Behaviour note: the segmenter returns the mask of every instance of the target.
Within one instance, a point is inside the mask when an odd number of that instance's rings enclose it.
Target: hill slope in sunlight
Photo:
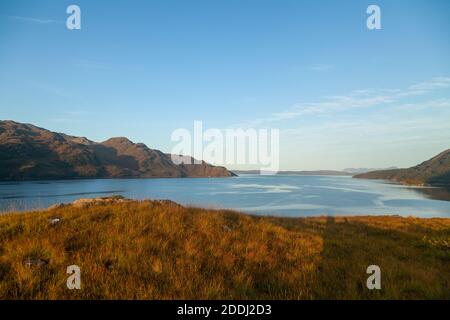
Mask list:
[[[11,121],[0,121],[0,180],[68,179],[75,178],[138,178],[161,177],[227,177],[235,175],[223,167],[213,166],[203,162],[199,164],[185,164],[177,165],[172,161],[171,156],[158,150],[148,148],[144,143],[135,144],[126,138],[113,138],[98,144],[83,137],[75,137],[64,134],[57,133],[28,124],[23,124]],[[190,156],[185,158],[191,160]]]

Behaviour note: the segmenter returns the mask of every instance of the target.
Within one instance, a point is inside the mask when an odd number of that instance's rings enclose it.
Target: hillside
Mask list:
[[[133,201],[116,199],[78,200],[73,204],[33,213],[0,215],[0,299],[432,299],[450,299],[450,246],[450,219],[427,219],[392,217],[343,217],[283,218],[250,216],[224,210],[208,210],[184,207],[169,201]],[[366,289],[367,267],[374,264],[381,267],[381,290]],[[66,268],[75,264],[81,268],[81,290],[68,290]]]
[[[323,176],[349,176],[353,174],[345,172],[344,171],[330,170],[312,170],[310,171],[278,171],[273,173],[273,174],[278,175],[291,175],[296,176],[294,175]],[[260,170],[234,170],[233,172],[237,174],[260,174]]]
[[[410,185],[420,185],[443,186],[450,186],[450,148],[434,157],[416,166],[405,169],[397,169],[376,171],[355,175],[354,178],[377,179],[389,180]]]
[[[28,124],[24,124],[11,121],[0,121],[0,180],[66,179],[81,178],[138,178],[161,177],[227,177],[235,175],[223,167],[212,166],[204,162],[200,164],[188,164],[178,165],[172,162],[171,156],[160,151],[148,148],[145,144],[132,142],[126,138],[112,138],[106,141],[99,143],[91,141],[83,137],[76,137],[54,132]]]

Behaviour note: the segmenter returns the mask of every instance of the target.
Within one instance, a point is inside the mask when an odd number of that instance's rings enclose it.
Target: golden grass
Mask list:
[[[183,207],[172,203],[153,201],[94,204],[82,207],[68,206],[45,211],[21,214],[15,213],[0,216],[0,299],[407,299],[450,299],[450,219],[427,219],[392,217],[285,218],[255,217],[222,210],[217,211]],[[373,264],[379,265],[382,272],[382,290],[369,291],[366,287],[366,267]],[[66,286],[66,267],[74,264],[81,267],[82,290],[69,290]],[[29,266],[24,263],[28,259],[39,259],[46,264]],[[63,218],[60,223],[53,225],[48,220],[53,217]]]

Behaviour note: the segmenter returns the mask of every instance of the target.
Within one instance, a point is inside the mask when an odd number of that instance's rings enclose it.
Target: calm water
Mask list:
[[[354,215],[383,214],[412,215],[426,217],[450,217],[450,202],[438,199],[450,199],[450,194],[447,190],[428,188],[411,188],[377,181],[353,179],[349,177],[321,176],[267,176],[245,175],[241,177],[209,179],[141,179],[49,181],[29,182],[0,182],[0,211],[44,208],[56,203],[71,202],[79,198],[97,197],[111,195],[122,195],[129,198],[142,199],[170,199],[182,204],[214,208],[229,208],[251,213],[290,216],[335,215],[339,214]]]

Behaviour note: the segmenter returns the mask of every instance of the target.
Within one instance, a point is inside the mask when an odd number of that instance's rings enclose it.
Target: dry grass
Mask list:
[[[172,203],[145,201],[87,205],[83,207],[68,206],[47,211],[0,216],[0,299],[325,299],[419,299],[450,298],[450,219],[423,219],[394,217],[310,218],[266,218],[249,216],[229,211],[215,211],[181,207]],[[366,287],[366,267],[372,264],[379,265],[382,271],[382,290],[369,291]],[[75,264],[81,267],[82,290],[68,290],[66,286],[66,267]],[[28,266],[23,262],[27,259],[40,259],[44,265]],[[53,217],[63,218],[54,226],[48,220]]]

